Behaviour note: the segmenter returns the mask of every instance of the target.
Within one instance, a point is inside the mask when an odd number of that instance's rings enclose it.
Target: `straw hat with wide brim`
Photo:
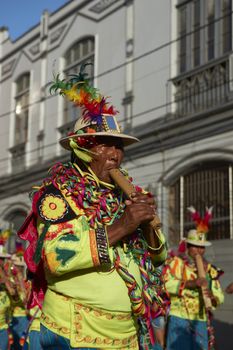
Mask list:
[[[18,266],[22,266],[24,267],[26,266],[24,261],[24,257],[22,256],[18,256],[15,254],[14,253],[11,257],[11,259],[14,265]]]
[[[11,256],[11,254],[5,253],[0,253],[0,258],[10,258]]]
[[[76,140],[81,137],[91,137],[95,136],[120,138],[123,142],[124,146],[127,146],[140,141],[138,138],[122,133],[114,115],[101,114],[102,120],[101,125],[98,126],[98,131],[95,130],[97,124],[92,121],[85,121],[82,117],[77,120],[74,126],[73,134],[62,138],[59,141],[63,148],[69,150],[73,150],[70,146],[70,139]]]
[[[206,233],[202,233],[197,231],[196,229],[193,229],[189,231],[186,240],[185,238],[186,243],[197,246],[204,247],[210,246],[212,243],[206,240]]]

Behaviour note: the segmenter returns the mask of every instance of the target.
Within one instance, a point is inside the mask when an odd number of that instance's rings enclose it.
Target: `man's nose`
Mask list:
[[[119,155],[119,151],[116,146],[111,146],[110,149],[110,155],[111,159],[116,160],[118,159]]]

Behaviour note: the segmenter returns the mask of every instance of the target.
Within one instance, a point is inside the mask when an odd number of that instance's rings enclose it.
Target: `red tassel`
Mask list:
[[[180,241],[178,249],[178,253],[185,253],[186,249],[186,243],[185,239],[184,239]]]

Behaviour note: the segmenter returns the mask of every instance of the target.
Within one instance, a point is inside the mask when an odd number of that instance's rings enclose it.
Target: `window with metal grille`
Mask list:
[[[64,57],[65,59],[65,65],[64,74],[68,77],[69,75],[78,74],[80,70],[81,65],[87,63],[93,63],[86,66],[85,71],[88,75],[88,76],[93,82],[94,76],[94,54],[95,46],[94,37],[86,37],[80,40],[73,45],[66,53]],[[64,124],[66,124],[75,121],[80,115],[80,110],[68,101],[64,101]]]
[[[215,162],[217,163],[210,163],[200,164],[187,173],[180,177],[170,188],[170,197],[169,206],[170,220],[169,224],[171,233],[170,234],[173,244],[177,244],[180,238],[186,236],[188,230],[195,227],[187,208],[192,205],[201,215],[203,217],[205,213],[206,207],[213,206],[213,217],[211,221],[208,239],[213,240],[232,238],[232,167],[228,164]]]

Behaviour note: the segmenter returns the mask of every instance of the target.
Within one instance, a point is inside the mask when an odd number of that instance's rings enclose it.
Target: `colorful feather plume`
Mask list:
[[[22,242],[18,241],[15,242],[16,250],[15,252],[16,256],[23,256],[24,254],[24,248]]]
[[[104,114],[116,115],[119,111],[116,111],[115,107],[109,104],[106,97],[102,96],[97,88],[91,86],[87,73],[85,73],[85,67],[92,63],[86,63],[81,66],[79,74],[75,75],[70,75],[70,79],[60,79],[60,74],[54,75],[54,81],[50,83],[51,85],[49,90],[50,94],[59,92],[59,94],[65,97],[72,102],[78,107],[82,108],[82,115],[85,121],[95,121],[97,124],[102,122],[101,115]]]
[[[209,222],[212,217],[212,213],[213,207],[207,208],[205,213],[204,218],[201,218],[200,213],[196,211],[196,209],[192,206],[191,206],[187,208],[191,213],[192,220],[195,222],[197,231],[199,233],[207,233],[209,230]]]

